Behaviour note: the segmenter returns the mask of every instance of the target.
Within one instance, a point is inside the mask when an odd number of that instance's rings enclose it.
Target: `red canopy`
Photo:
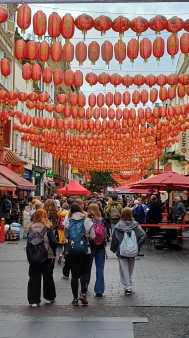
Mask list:
[[[90,191],[86,189],[77,182],[75,181],[73,181],[68,184],[67,188],[65,187],[57,190],[57,194],[68,195],[89,195],[90,193]]]
[[[17,189],[26,190],[31,190],[35,191],[36,190],[36,186],[27,180],[20,176],[16,173],[8,168],[4,165],[0,165],[0,174],[6,178],[14,183],[17,187]]]
[[[144,187],[140,188],[134,186],[134,184],[136,184],[139,182],[134,182],[136,183],[125,185],[116,187],[116,190],[124,191],[132,193],[141,194],[150,194],[154,193],[155,194],[157,193],[157,189],[153,189],[153,187],[148,189]],[[119,191],[118,192],[119,194]]]
[[[163,173],[148,179],[142,180],[136,183],[134,183],[129,187],[131,188],[135,188],[139,189],[144,188],[150,189],[151,188],[161,189],[162,188],[167,190],[168,191],[189,189],[189,178],[183,175],[173,172],[166,172],[164,173]]]

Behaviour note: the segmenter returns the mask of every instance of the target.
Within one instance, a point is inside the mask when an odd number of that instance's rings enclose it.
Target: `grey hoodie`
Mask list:
[[[95,237],[96,236],[95,231],[93,226],[93,222],[88,218],[87,217],[86,219],[84,214],[80,212],[75,212],[71,217],[72,219],[77,220],[82,220],[80,219],[85,218],[84,224],[86,232],[87,235],[89,240],[93,240]],[[69,218],[65,218],[64,222],[65,232],[65,236],[67,235],[67,231],[69,226]],[[88,254],[91,253],[90,246],[88,249]]]
[[[124,232],[131,233],[132,229],[134,231],[137,239],[138,245],[139,252],[146,238],[146,233],[136,221],[119,221],[115,227],[115,231],[113,233],[110,250],[115,253],[116,253],[117,256],[120,257],[120,245],[122,241],[124,236]]]

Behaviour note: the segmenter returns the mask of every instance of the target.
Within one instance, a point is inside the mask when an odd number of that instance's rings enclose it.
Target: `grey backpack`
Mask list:
[[[109,213],[112,220],[120,219],[121,213],[120,209],[116,206],[118,205],[112,205],[111,209]]]

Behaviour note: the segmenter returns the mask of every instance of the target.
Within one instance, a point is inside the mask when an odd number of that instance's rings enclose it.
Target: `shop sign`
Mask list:
[[[72,174],[78,174],[79,172],[80,171],[76,168],[73,168],[72,170]]]
[[[6,121],[8,122],[0,121],[0,147],[3,147],[10,148],[10,140],[11,126],[11,122],[10,120]]]
[[[187,155],[188,153],[188,136],[187,132],[181,132],[180,135],[180,154],[183,155]]]
[[[34,170],[32,173],[32,177],[36,177],[36,172]]]
[[[53,178],[54,176],[54,169],[47,169],[46,172],[46,177]]]

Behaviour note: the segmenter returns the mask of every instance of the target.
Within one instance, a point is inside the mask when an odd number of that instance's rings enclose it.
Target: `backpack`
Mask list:
[[[123,238],[123,239],[120,245],[120,256],[129,258],[134,257],[136,257],[138,254],[138,245],[135,233],[133,230],[129,233],[125,232]]]
[[[85,254],[88,253],[88,242],[86,234],[85,226],[84,225],[85,217],[80,220],[77,220],[69,219],[69,224],[68,228],[67,241],[68,239],[67,247],[66,249],[68,254],[79,255]]]
[[[39,265],[47,260],[48,256],[48,252],[46,248],[45,249],[44,239],[44,235],[47,230],[47,228],[45,225],[40,233],[36,232],[34,233],[31,227],[29,230],[28,236],[27,240],[26,253],[28,261],[30,265]]]
[[[5,199],[3,205],[3,211],[7,213],[10,212],[11,208],[11,202],[7,199]]]
[[[120,219],[121,213],[120,209],[116,206],[118,205],[112,205],[109,213],[110,214],[110,218],[113,220],[116,219]]]
[[[103,219],[99,219],[101,220],[91,220],[93,221],[93,225],[95,232],[96,235],[94,239],[94,243],[95,245],[99,245],[103,243],[104,243],[105,239],[105,229]]]

